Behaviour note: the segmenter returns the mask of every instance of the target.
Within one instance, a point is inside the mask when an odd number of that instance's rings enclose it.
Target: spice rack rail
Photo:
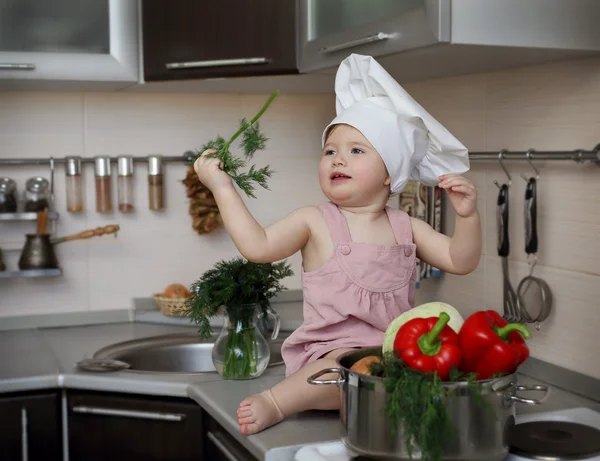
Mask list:
[[[81,177],[83,173],[82,166],[86,164],[93,164],[96,180],[96,212],[105,213],[112,211],[112,191],[111,180],[113,164],[117,164],[118,180],[118,210],[127,213],[134,211],[133,198],[133,186],[134,164],[146,163],[148,167],[149,205],[150,210],[163,210],[163,176],[162,167],[163,163],[171,163],[190,164],[195,158],[197,153],[190,150],[178,156],[165,156],[158,154],[153,154],[146,156],[123,155],[115,157],[104,155],[92,157],[70,156],[62,158],[56,158],[52,156],[48,158],[0,158],[0,166],[25,166],[46,165],[50,166],[50,178],[49,191],[50,197],[54,197],[54,174],[56,165],[63,165],[65,170],[66,188],[67,192],[66,197],[67,213],[78,213],[83,211],[83,201]]]
[[[48,165],[52,162],[56,165],[60,165],[65,164],[66,159],[64,158],[47,157],[49,158],[0,158],[0,166]],[[162,156],[161,158],[162,162],[190,162],[195,157],[196,153],[191,151],[186,151],[184,154],[176,156]],[[148,157],[144,156],[133,156],[131,160],[135,163],[144,163],[148,161]],[[95,157],[81,157],[81,164],[93,164],[95,161]],[[116,162],[118,158],[114,157],[110,157],[111,162]]]
[[[17,212],[15,213],[0,213],[0,221],[37,221],[37,212]],[[57,220],[60,215],[56,212],[48,212],[48,220]]]
[[[68,157],[62,158],[48,157],[50,158],[0,158],[0,166],[15,166],[50,165],[50,193],[53,197],[54,187],[54,177],[55,165],[65,165],[65,170],[68,165],[67,161]],[[62,275],[62,270],[58,268],[56,269],[20,270],[13,271],[6,269],[0,271],[0,279],[29,278],[34,278],[57,277]],[[36,212],[28,212],[19,211],[8,213],[0,213],[0,223],[4,222],[35,221],[39,218]],[[192,151],[187,151],[183,154],[178,156],[159,156],[160,162],[171,163],[189,163],[195,158],[196,153]],[[127,159],[130,164],[148,162],[150,167],[150,157],[135,156],[131,156]],[[51,233],[54,233],[56,224],[59,217],[59,213],[51,210],[48,214],[48,220],[52,222],[52,229]],[[92,164],[96,161],[96,157],[86,158],[80,157],[76,157],[81,164]],[[107,163],[119,162],[119,158],[110,157],[106,157]],[[8,252],[13,251],[22,251],[19,249],[4,249]],[[162,177],[159,182],[155,181],[153,183],[162,185]],[[0,262],[2,248],[0,246]],[[154,201],[159,200],[155,196]],[[162,208],[162,196],[160,202]],[[68,207],[66,211],[72,211]],[[19,207],[23,205],[19,202]]]
[[[61,276],[63,271],[59,268],[56,269],[37,269],[33,270],[11,271],[0,271],[0,279],[21,278],[31,278],[54,277]]]

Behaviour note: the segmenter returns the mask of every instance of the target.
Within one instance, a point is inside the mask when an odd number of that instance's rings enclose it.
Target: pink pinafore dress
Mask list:
[[[384,332],[392,320],[413,307],[414,303],[416,272],[416,246],[413,242],[410,217],[404,212],[386,206],[386,211],[395,236],[396,246],[387,246],[352,242],[346,219],[335,204],[328,202],[319,206],[329,229],[334,245],[334,252],[325,265],[317,270],[302,273],[304,323],[286,339],[282,346],[282,355],[286,365],[286,375],[290,375],[309,363],[336,349],[346,347],[365,347],[382,345]]]

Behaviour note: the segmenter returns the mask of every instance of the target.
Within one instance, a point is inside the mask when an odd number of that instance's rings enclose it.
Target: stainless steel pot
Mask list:
[[[531,405],[542,404],[547,398],[550,391],[548,387],[540,385],[529,387],[518,385],[516,373],[499,378],[480,382],[483,386],[482,395],[487,405],[482,405],[473,398],[465,382],[448,382],[443,384],[445,388],[453,391],[453,397],[447,399],[447,411],[456,435],[444,450],[444,460],[467,461],[502,461],[508,453],[507,434],[515,422],[515,402]],[[341,406],[340,415],[343,431],[342,440],[349,449],[360,455],[375,458],[410,460],[409,453],[403,439],[401,426],[395,437],[384,413],[386,395],[383,378],[365,375],[350,371],[350,367],[363,357],[381,354],[381,347],[360,349],[343,354],[337,360],[339,367],[324,369],[308,378],[308,383],[315,385],[336,385],[340,387]],[[517,395],[517,391],[540,391],[545,394],[539,400],[524,398]],[[337,379],[318,380],[322,375],[338,373]],[[412,451],[412,459],[421,459],[421,454],[416,446]]]

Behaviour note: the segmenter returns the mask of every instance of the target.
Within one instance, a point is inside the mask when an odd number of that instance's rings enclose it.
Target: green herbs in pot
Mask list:
[[[407,366],[391,352],[383,354],[382,359],[371,364],[369,368],[370,374],[383,378],[386,392],[385,416],[392,430],[391,436],[395,437],[399,429],[403,430],[401,435],[410,457],[415,447],[421,451],[421,461],[442,461],[445,447],[458,435],[450,420],[447,410],[447,400],[454,398],[454,393],[445,387],[443,382],[436,373],[423,373]],[[478,405],[486,406],[482,393],[482,385],[475,380],[475,375],[461,373],[454,369],[450,373],[450,382],[466,382],[468,390]]]

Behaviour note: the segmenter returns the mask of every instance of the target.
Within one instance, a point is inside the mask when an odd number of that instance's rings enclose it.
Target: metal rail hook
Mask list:
[[[539,171],[535,166],[533,163],[532,159],[531,154],[535,152],[535,149],[529,149],[526,153],[525,155],[528,162],[537,175],[535,176],[536,180],[539,180],[540,176]],[[527,183],[529,179],[522,173],[520,174],[521,178],[526,181]]]
[[[510,175],[503,162],[505,152],[509,152],[505,149],[504,149],[499,152],[498,157],[499,162],[508,179],[508,186],[512,185],[512,180]],[[497,180],[494,180],[494,184],[499,188],[500,188],[500,186]]]

